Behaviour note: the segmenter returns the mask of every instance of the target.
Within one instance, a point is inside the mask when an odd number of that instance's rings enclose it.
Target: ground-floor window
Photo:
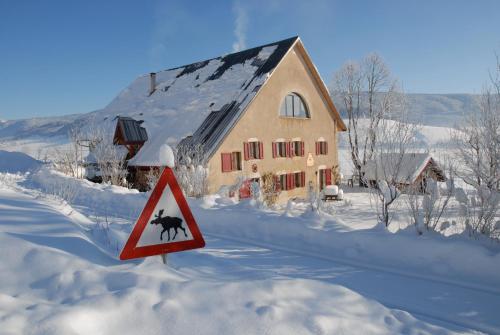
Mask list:
[[[277,178],[278,188],[278,189],[283,191],[287,190],[291,190],[296,188],[305,187],[305,172],[301,171],[299,172],[279,174]]]
[[[294,178],[295,186],[296,188],[305,187],[305,172],[303,171],[299,172],[295,172],[294,174]]]
[[[242,169],[241,164],[241,152],[233,152],[231,153],[223,153],[221,154],[222,172],[224,172],[237,171]]]

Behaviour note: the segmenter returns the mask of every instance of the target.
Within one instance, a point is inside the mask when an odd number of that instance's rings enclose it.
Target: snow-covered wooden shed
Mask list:
[[[432,156],[426,153],[406,153],[402,154],[394,153],[383,153],[375,160],[368,161],[366,165],[362,168],[363,179],[369,184],[375,184],[380,180],[390,181],[398,185],[403,189],[410,186],[418,188],[421,192],[425,192],[427,182],[429,178],[439,182],[446,181],[445,173],[442,169],[432,157]]]

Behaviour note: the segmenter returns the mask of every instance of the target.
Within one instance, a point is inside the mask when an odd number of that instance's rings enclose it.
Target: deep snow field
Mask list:
[[[17,174],[10,168],[0,173],[0,334],[479,334],[500,334],[500,244],[489,240],[474,240],[461,233],[460,227],[453,226],[439,233],[427,233],[418,237],[413,227],[408,227],[403,205],[399,206],[389,231],[378,227],[370,198],[365,190],[344,188],[346,201],[327,204],[320,212],[312,211],[306,203],[298,202],[271,210],[251,201],[236,202],[215,195],[188,200],[207,243],[206,248],[169,255],[167,266],[158,257],[122,262],[117,257],[148,195],[134,190],[73,179],[44,167],[36,171],[36,163],[16,153],[3,153],[1,159],[23,161]],[[448,216],[453,217],[453,205]]]

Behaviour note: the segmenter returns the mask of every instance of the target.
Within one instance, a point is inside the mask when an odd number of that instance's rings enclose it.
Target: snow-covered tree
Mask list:
[[[177,148],[175,158],[175,168],[174,172],[181,187],[188,196],[200,197],[207,194],[208,190],[208,169],[206,166],[205,153],[202,145],[180,144]]]
[[[480,233],[489,235],[493,234],[494,221],[499,209],[500,193],[500,62],[498,58],[495,72],[490,75],[490,83],[485,87],[481,96],[480,110],[465,116],[462,124],[455,129],[453,136],[456,146],[456,153],[455,158],[458,163],[457,174],[464,182],[473,187],[475,193],[468,196],[468,199],[461,202],[462,209],[461,213],[464,221],[473,233]]]
[[[404,158],[406,153],[413,148],[419,125],[409,122],[407,115],[407,110],[406,101],[403,94],[399,98],[394,100],[392,110],[394,119],[396,118],[395,113],[398,112],[397,120],[393,120],[381,119],[378,131],[378,141],[373,153],[373,159],[364,167],[373,169],[376,181],[376,185],[370,185],[372,190],[375,195],[378,220],[387,227],[391,220],[391,208],[401,194],[400,185],[409,181],[410,176],[405,176]]]
[[[406,189],[407,197],[406,201],[410,216],[418,234],[422,234],[424,228],[427,230],[436,230],[439,222],[455,192],[454,167],[452,163],[448,161],[447,166],[447,173],[448,177],[444,185],[440,187],[436,181],[432,179],[428,179],[426,183],[425,193],[422,194],[420,185],[412,185]]]

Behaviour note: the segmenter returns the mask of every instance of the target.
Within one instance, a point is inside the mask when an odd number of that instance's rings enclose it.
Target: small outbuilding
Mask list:
[[[127,159],[133,158],[136,154],[148,139],[147,132],[145,128],[141,126],[143,122],[142,120],[136,120],[132,118],[128,117],[118,116],[117,121],[116,127],[113,139],[113,144],[117,145],[121,145],[125,147],[128,151]]]
[[[402,155],[397,153],[383,153],[375,160],[368,161],[362,169],[362,174],[365,181],[368,185],[376,185],[377,181],[390,179],[399,186],[400,189],[403,190],[409,187],[416,187],[423,193],[425,193],[429,178],[441,183],[447,180],[444,171],[430,155],[426,153],[406,153]]]

